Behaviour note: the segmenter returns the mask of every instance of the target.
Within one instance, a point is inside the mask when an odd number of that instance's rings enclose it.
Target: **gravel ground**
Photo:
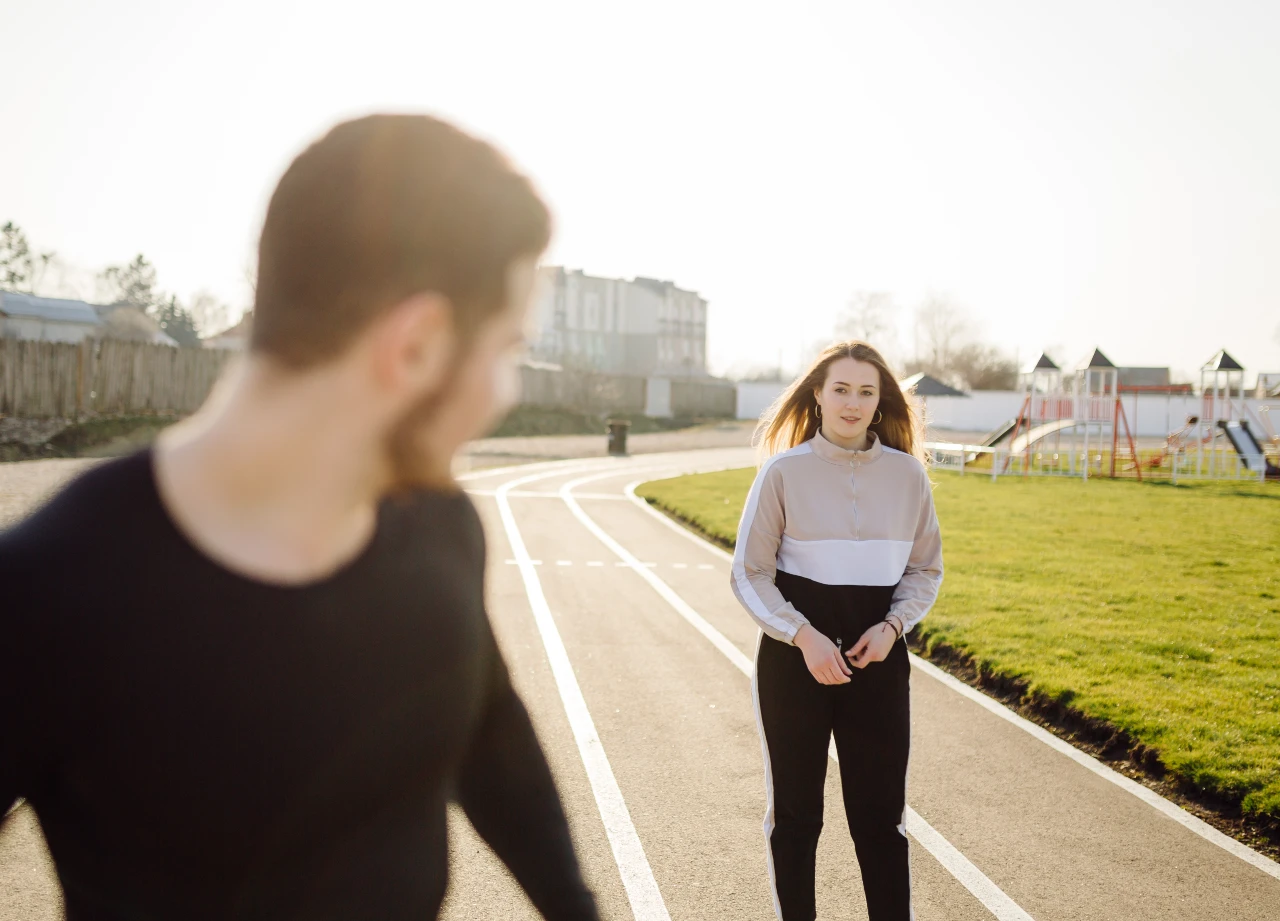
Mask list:
[[[47,459],[0,464],[0,527],[7,527],[31,511],[74,475],[99,461],[92,459]]]

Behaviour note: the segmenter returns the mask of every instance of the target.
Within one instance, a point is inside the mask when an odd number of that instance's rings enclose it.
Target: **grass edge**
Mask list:
[[[1145,786],[1225,834],[1273,860],[1280,860],[1280,816],[1243,814],[1241,800],[1211,792],[1168,770],[1161,760],[1159,750],[1133,738],[1128,731],[1040,692],[1030,692],[1028,681],[981,662],[972,652],[938,639],[922,622],[907,637],[908,647],[920,657],[1121,774]],[[636,493],[648,505],[715,546],[733,553],[735,542],[709,532],[672,507],[643,495]]]

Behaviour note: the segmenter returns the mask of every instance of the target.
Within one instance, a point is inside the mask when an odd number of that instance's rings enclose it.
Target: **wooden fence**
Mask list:
[[[91,415],[187,414],[200,407],[224,367],[236,353],[217,349],[189,349],[117,340],[87,340],[77,345],[0,337],[0,416],[76,419]],[[521,368],[522,402],[533,405],[563,407],[586,412],[643,412],[646,405],[647,379],[594,372],[525,366]],[[680,416],[731,417],[735,414],[735,386],[725,381],[671,381],[671,410]]]
[[[219,375],[234,353],[211,349],[187,349],[118,340],[91,340],[73,344],[0,338],[0,414],[33,418],[79,418],[89,415],[161,414],[182,416],[199,408]]]

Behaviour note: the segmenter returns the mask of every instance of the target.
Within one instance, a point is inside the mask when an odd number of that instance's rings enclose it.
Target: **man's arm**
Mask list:
[[[20,798],[30,792],[26,789],[37,754],[33,723],[40,718],[32,712],[37,696],[29,663],[39,657],[29,625],[32,601],[25,593],[26,579],[20,579],[12,564],[15,556],[14,531],[0,532],[0,594],[4,595],[0,607],[0,825]]]
[[[598,921],[595,899],[583,881],[565,815],[550,770],[526,710],[510,682],[508,669],[494,646],[485,712],[458,773],[457,798],[474,827],[509,869],[547,921]]]

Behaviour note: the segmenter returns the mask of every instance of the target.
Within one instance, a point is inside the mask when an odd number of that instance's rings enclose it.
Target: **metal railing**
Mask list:
[[[1004,476],[1053,476],[1082,478],[1109,477],[1111,451],[1064,449],[1056,451],[1011,451],[1007,447],[941,442],[925,442],[935,469],[955,471],[961,475],[987,475],[994,480]],[[1274,465],[1279,458],[1266,454],[1257,471],[1250,470],[1243,457],[1231,449],[1219,446],[1218,463],[1210,465],[1204,462],[1204,452],[1199,455],[1194,449],[1138,451],[1137,464],[1141,465],[1141,478],[1174,482],[1189,480],[1267,481],[1267,460]],[[1126,451],[1117,455],[1117,478],[1137,479],[1134,460]]]

